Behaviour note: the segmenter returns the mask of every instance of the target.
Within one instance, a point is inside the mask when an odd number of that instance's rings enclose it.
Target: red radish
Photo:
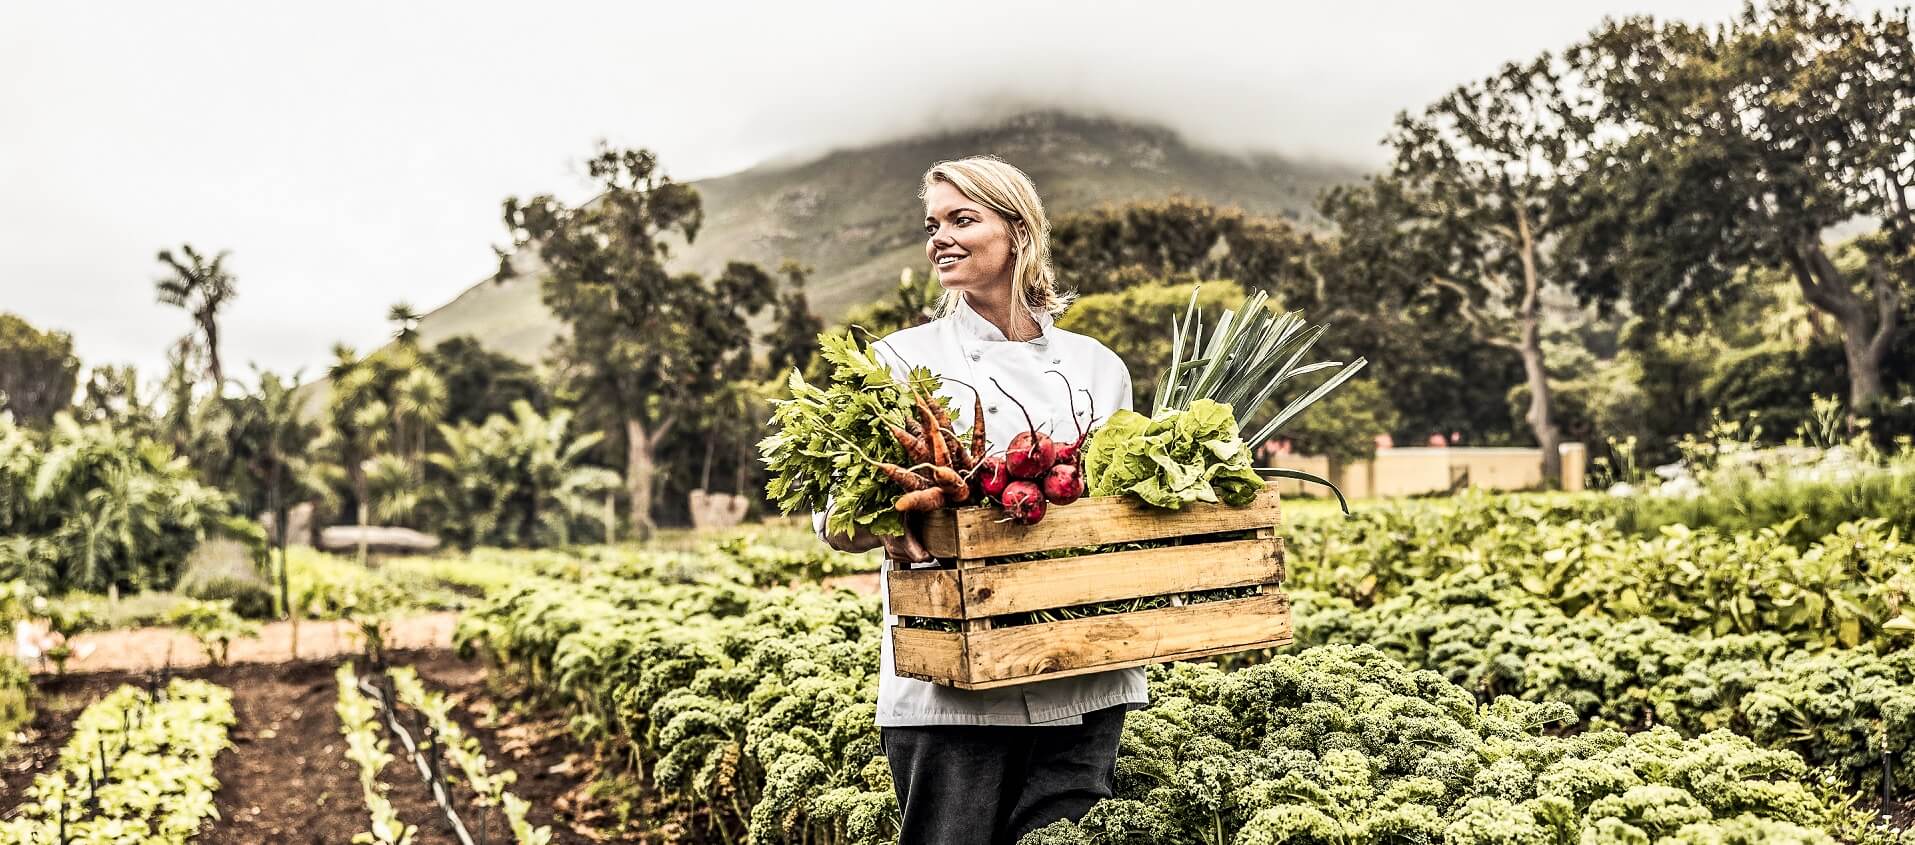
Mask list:
[[[1001,498],[1001,503],[1006,514],[1015,522],[1025,525],[1034,524],[1042,519],[1045,511],[1045,499],[1037,484],[1027,480],[1017,480],[1007,485]]]
[[[1038,431],[1027,409],[992,377],[992,381],[1005,396],[1018,405],[1025,417],[1028,429],[1013,437],[1007,449],[1005,459],[1012,476],[1023,479],[1035,479],[1040,477],[1056,462],[1055,445],[1049,437]]]
[[[976,477],[984,494],[992,498],[1001,498],[1011,480],[1004,456],[993,455],[984,459],[980,464]]]
[[[1055,443],[1041,432],[1027,431],[1020,433],[1013,438],[1006,454],[1007,466],[1014,477],[1025,479],[1038,479],[1056,463]]]
[[[1068,401],[1073,421],[1077,428],[1078,435],[1075,441],[1069,443],[1057,442],[1055,451],[1057,464],[1077,464],[1082,447],[1086,440],[1088,434],[1077,414],[1074,399],[1074,392],[1068,378],[1058,370],[1050,370],[1046,372],[1057,375],[1065,381]],[[1088,397],[1089,391],[1084,391]],[[1092,405],[1094,415],[1094,401]]]
[[[1060,505],[1069,505],[1084,494],[1085,486],[1078,465],[1060,462],[1046,473],[1042,481],[1042,490],[1048,502]]]

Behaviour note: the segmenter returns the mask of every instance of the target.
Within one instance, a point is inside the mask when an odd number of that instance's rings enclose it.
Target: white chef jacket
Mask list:
[[[1012,341],[962,300],[952,315],[893,333],[871,348],[902,382],[908,369],[906,363],[977,386],[983,393],[989,454],[1003,451],[1015,434],[1028,428],[1023,412],[989,381],[994,378],[1023,404],[1037,428],[1058,439],[1075,439],[1077,430],[1063,379],[1046,371],[1057,370],[1068,376],[1073,391],[1088,389],[1094,398],[1096,420],[1132,406],[1132,380],[1123,361],[1096,339],[1054,327],[1048,314],[1037,314],[1042,336],[1029,341]],[[895,675],[891,632],[898,619],[890,613],[887,590],[876,724],[882,727],[942,725],[989,725],[1016,726],[1081,724],[1084,713],[1122,704],[1136,710],[1148,702],[1144,669],[1134,668],[1037,682],[984,691],[967,691]],[[940,394],[952,400],[953,422],[959,432],[971,426],[974,396],[965,386],[946,380]],[[1077,418],[1086,428],[1092,423],[1091,404],[1076,393]],[[825,514],[814,513],[814,528],[823,539]],[[880,572],[888,572],[895,564],[887,558]]]

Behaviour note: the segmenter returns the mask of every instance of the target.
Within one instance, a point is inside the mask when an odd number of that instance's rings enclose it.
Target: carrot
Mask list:
[[[965,445],[964,440],[957,435],[953,429],[944,429],[941,433],[947,435],[950,439],[949,447],[952,459],[952,467],[961,472],[970,470],[974,465],[973,457]]]
[[[963,469],[974,469],[977,462],[982,461],[987,452],[987,443],[985,423],[985,410],[982,400],[981,392],[974,386],[957,379],[948,377],[944,379],[973,389],[974,397],[973,424],[969,432],[970,441],[968,454],[972,462],[970,466]],[[952,431],[954,440],[957,440],[954,427]]]
[[[931,487],[926,489],[908,493],[900,497],[894,505],[895,510],[906,513],[925,512],[936,510],[944,506],[945,494],[943,490],[936,487]]]
[[[969,499],[969,484],[954,468],[934,465],[931,469],[932,478],[936,486],[945,493],[945,501],[950,504],[960,504]]]
[[[926,489],[932,486],[931,482],[918,473],[890,463],[878,462],[877,467],[889,478],[907,492],[914,492]]]
[[[923,439],[896,425],[887,423],[888,428],[895,438],[905,450],[908,460],[914,463],[923,463],[931,460],[931,451]]]
[[[935,416],[922,396],[914,391],[912,397],[926,429],[925,439],[930,447],[930,461],[936,465],[949,466],[950,457]]]

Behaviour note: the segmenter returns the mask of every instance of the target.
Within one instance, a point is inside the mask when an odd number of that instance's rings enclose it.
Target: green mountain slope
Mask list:
[[[938,160],[991,152],[1020,167],[1034,178],[1052,216],[1105,204],[1183,194],[1261,214],[1310,221],[1313,199],[1327,186],[1357,178],[1356,171],[1338,166],[1302,163],[1273,155],[1234,155],[1195,148],[1165,127],[1036,111],[984,128],[924,136],[834,152],[802,162],[763,165],[740,173],[695,182],[703,197],[707,219],[695,243],[676,249],[673,267],[713,274],[729,260],[755,261],[770,269],[789,256],[815,269],[807,289],[814,308],[829,321],[857,304],[888,294],[902,268],[929,269],[924,257],[917,186],[923,170]],[[460,334],[473,334],[494,348],[532,362],[542,357],[558,327],[540,302],[534,259],[520,265],[521,275],[505,283],[481,282],[425,317],[419,329],[428,344]]]

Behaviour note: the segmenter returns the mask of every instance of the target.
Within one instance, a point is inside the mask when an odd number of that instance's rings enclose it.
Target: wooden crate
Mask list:
[[[1037,526],[1006,523],[996,506],[937,511],[926,522],[924,539],[934,557],[957,560],[954,568],[893,570],[887,574],[888,597],[893,615],[956,621],[958,632],[895,626],[892,631],[895,669],[900,675],[966,689],[985,689],[1291,643],[1289,598],[1278,588],[1284,574],[1278,495],[1272,488],[1243,508],[1201,504],[1178,511],[1159,510],[1127,497],[1091,498],[1051,509]],[[1249,597],[1023,625],[994,625],[993,617],[1096,603],[1252,585],[1259,591]],[[1194,538],[1186,545],[993,564],[986,559],[1041,551],[1180,537]],[[1250,539],[1197,540],[1200,536],[1251,531]]]

